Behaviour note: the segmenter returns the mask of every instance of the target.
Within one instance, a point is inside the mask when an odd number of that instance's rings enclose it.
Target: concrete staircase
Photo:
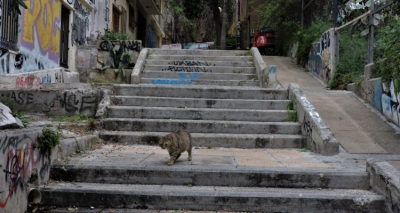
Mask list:
[[[259,84],[255,66],[250,51],[213,51],[191,50],[159,50],[151,49],[147,58],[143,72],[141,76],[141,83],[166,84],[183,84],[233,86],[258,86]]]
[[[158,50],[149,55],[139,85],[114,85],[114,95],[111,99],[112,105],[108,107],[108,117],[102,120],[103,129],[100,135],[101,139],[119,144],[117,150],[111,151],[103,150],[72,158],[65,162],[57,162],[52,166],[51,177],[54,181],[42,189],[43,204],[62,207],[71,206],[101,208],[171,210],[179,209],[216,211],[223,210],[254,212],[384,212],[384,197],[370,191],[368,175],[365,171],[354,171],[350,169],[320,168],[293,168],[261,166],[256,164],[236,162],[240,155],[253,155],[256,160],[260,153],[256,150],[279,149],[298,149],[304,147],[305,140],[301,133],[301,124],[290,121],[287,107],[289,103],[287,90],[269,89],[257,87],[257,81],[247,79],[255,79],[256,73],[249,56],[241,56],[235,51],[189,51],[191,52]],[[195,149],[192,163],[182,157],[174,166],[166,166],[166,151],[156,147],[157,137],[179,129],[185,129],[191,132]],[[179,66],[184,64],[188,65],[187,60],[195,60],[205,64],[216,64],[211,67],[199,66],[195,69],[209,69],[213,71],[198,73],[203,77],[194,79],[190,85],[169,80],[178,74],[169,70],[186,70],[185,75],[198,72],[189,72],[194,66]],[[222,154],[228,152],[236,153],[236,158],[212,156],[211,152]],[[235,74],[237,66],[243,68],[243,72]],[[195,155],[201,151],[210,155]],[[248,86],[238,86],[239,81]],[[236,86],[221,86],[227,84]]]

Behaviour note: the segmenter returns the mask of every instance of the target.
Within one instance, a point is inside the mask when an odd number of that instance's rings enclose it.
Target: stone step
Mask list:
[[[227,73],[209,73],[187,72],[177,72],[157,71],[143,71],[140,77],[143,78],[150,78],[155,80],[162,79],[176,79],[176,81],[180,81],[183,80],[189,84],[191,83],[188,81],[205,80],[220,80],[224,81],[233,80],[240,81],[253,80],[257,80],[258,77],[254,74],[249,74]]]
[[[177,60],[153,60],[147,59],[145,64],[148,65],[154,65],[175,66],[207,66],[212,67],[217,66],[238,67],[255,67],[254,62],[248,61],[237,62],[235,61],[215,61],[211,62],[195,60],[185,60],[181,61]]]
[[[253,62],[253,57],[251,56],[220,56],[200,55],[149,55],[146,59],[153,60],[163,60],[184,61],[190,60],[199,61],[207,61],[208,63],[212,63],[215,61],[219,61],[240,62]]]
[[[104,130],[119,131],[142,131],[165,132],[172,132],[181,129],[185,129],[190,132],[205,133],[223,133],[246,134],[300,134],[301,130],[301,125],[296,122],[261,122],[239,121],[223,121],[201,120],[183,120],[161,119],[143,119],[121,118],[106,118],[101,121],[101,124]]]
[[[178,50],[158,49],[149,49],[149,56],[156,56],[169,55],[167,56],[176,55],[185,55],[206,56],[243,56],[247,55],[247,56],[251,55],[250,51],[242,50],[230,50],[232,51],[224,50],[192,50],[184,49]]]
[[[176,107],[199,108],[204,108],[235,109],[248,109],[271,110],[282,110],[287,109],[288,104],[290,100],[259,100],[237,99],[217,99],[195,98],[180,98],[166,97],[144,96],[112,96],[111,101],[114,105],[129,106],[142,106],[165,107]]]
[[[236,134],[198,133],[192,133],[191,134],[193,145],[197,147],[214,147],[237,148],[292,148],[297,148],[297,149],[305,147],[305,137],[300,135],[265,134]],[[99,136],[102,140],[116,143],[132,145],[157,145],[158,136],[166,136],[169,132],[143,132],[121,131],[99,131]]]
[[[53,164],[51,169],[50,176],[53,181],[74,182],[81,182],[111,184],[126,184],[159,185],[194,186],[219,186],[242,187],[268,187],[291,188],[309,188],[332,189],[362,189],[367,190],[370,188],[368,174],[367,172],[363,172],[341,171],[333,169],[309,169],[245,167],[234,168],[230,167],[226,168],[219,166],[181,165],[177,166],[157,165],[133,165],[127,161],[125,164],[116,166],[116,163],[100,161],[88,162],[71,159],[68,163],[60,162]]]
[[[41,204],[49,206],[69,207],[71,206],[80,207],[95,206],[98,208],[105,208],[109,207],[131,209],[180,209],[184,208],[190,210],[207,210],[211,211],[231,209],[235,211],[260,212],[299,212],[315,212],[322,213],[335,211],[336,212],[382,212],[385,208],[385,201],[384,197],[375,193],[365,190],[327,189],[293,189],[271,188],[239,187],[195,186],[146,185],[109,184],[97,183],[79,183],[53,182],[45,186],[41,189],[42,199]]]
[[[234,121],[246,121],[269,122],[282,122],[289,121],[289,115],[288,110],[258,110],[236,109],[220,109],[198,108],[182,108],[160,107],[126,106],[109,106],[107,109],[107,116],[110,118],[130,118],[153,119],[163,119],[186,120],[211,120]]]
[[[179,86],[173,85],[157,85],[143,84],[139,85],[123,84],[115,84],[114,87],[114,94],[122,96],[146,96],[169,97],[191,98],[220,99],[247,99],[270,100],[288,100],[288,90],[280,89],[273,89],[249,87],[240,87],[218,86],[212,86],[192,85],[188,86],[180,85]]]
[[[164,65],[146,65],[143,72],[154,71],[161,71],[170,72],[175,73],[173,72],[198,73],[220,73],[233,74],[231,73],[240,74],[251,74],[255,75],[256,73],[256,68],[254,67],[240,67],[218,66],[211,66],[213,67],[205,66],[186,66]]]
[[[185,80],[185,84],[194,85],[207,85],[228,86],[242,86],[259,87],[260,85],[261,84],[257,81],[253,80],[225,80],[199,79],[198,79],[187,82]],[[163,79],[159,80],[158,78],[141,78],[140,81],[141,84],[179,84],[180,81],[172,81],[167,79]]]

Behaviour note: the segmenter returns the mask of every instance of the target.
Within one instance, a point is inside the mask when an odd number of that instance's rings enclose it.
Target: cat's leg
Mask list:
[[[188,160],[191,161],[192,161],[192,148],[191,144],[188,150],[187,149],[188,155]]]
[[[176,156],[175,163],[176,161],[181,155],[181,153],[180,153]]]
[[[168,161],[168,165],[173,165],[176,160],[180,155],[181,154],[177,152],[174,152],[170,153],[170,160]]]

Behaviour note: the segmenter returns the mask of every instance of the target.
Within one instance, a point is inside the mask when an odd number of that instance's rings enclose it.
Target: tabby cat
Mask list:
[[[178,130],[177,132],[171,133],[163,137],[160,136],[158,137],[159,141],[159,146],[163,149],[167,149],[169,153],[170,157],[170,160],[168,161],[168,165],[173,165],[177,159],[182,155],[180,154],[186,151],[188,152],[188,160],[191,161],[192,159],[192,144],[191,137],[190,133],[184,130]]]

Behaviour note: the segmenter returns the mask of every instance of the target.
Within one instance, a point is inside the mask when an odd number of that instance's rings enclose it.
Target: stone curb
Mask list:
[[[339,153],[339,143],[330,130],[323,121],[314,107],[307,99],[299,85],[291,83],[289,86],[289,99],[295,101],[295,108],[297,112],[297,117],[298,121],[301,125],[301,130],[303,135],[307,136],[307,148],[311,150],[316,153],[328,156],[335,155]]]
[[[53,162],[56,160],[62,159],[72,154],[76,154],[77,152],[86,150],[88,148],[95,143],[98,139],[98,135],[85,135],[85,136],[66,138],[61,140],[59,145],[53,149],[51,157],[51,162]]]
[[[370,184],[373,190],[380,194],[385,195],[386,213],[396,213],[400,212],[400,171],[395,168],[389,163],[383,160],[375,159],[367,159],[367,171],[369,172],[370,180]]]

